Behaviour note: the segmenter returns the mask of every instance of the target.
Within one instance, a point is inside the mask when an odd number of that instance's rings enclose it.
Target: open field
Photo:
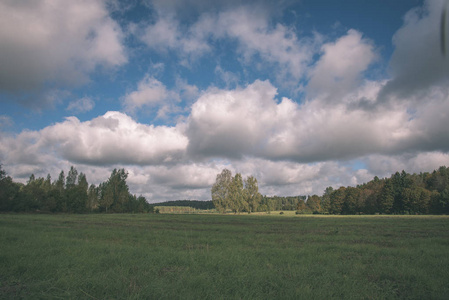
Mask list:
[[[275,217],[239,215],[120,215],[24,215],[2,214],[0,218],[0,298],[54,299],[58,298],[87,299],[311,299],[446,299],[449,294],[449,217],[417,216],[281,216]]]

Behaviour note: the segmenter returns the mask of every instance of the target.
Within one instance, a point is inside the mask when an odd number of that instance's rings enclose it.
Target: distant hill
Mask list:
[[[151,205],[156,206],[176,206],[191,207],[197,209],[211,209],[215,208],[211,200],[207,201],[191,200],[175,200],[173,201],[169,201],[158,203],[154,203]]]

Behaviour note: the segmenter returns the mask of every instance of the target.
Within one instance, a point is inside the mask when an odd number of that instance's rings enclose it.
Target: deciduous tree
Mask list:
[[[261,201],[261,195],[259,192],[257,179],[253,176],[249,176],[244,180],[245,188],[244,192],[246,200],[248,204],[248,212],[253,212],[257,211],[257,209]]]
[[[216,176],[216,181],[212,187],[211,194],[213,203],[215,207],[219,212],[224,213],[229,206],[230,198],[230,187],[232,180],[232,174],[230,170],[224,169],[221,173]]]

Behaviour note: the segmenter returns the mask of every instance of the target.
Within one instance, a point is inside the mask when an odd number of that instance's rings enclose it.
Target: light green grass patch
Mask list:
[[[327,216],[281,215],[272,213],[273,218],[246,214],[208,215],[155,214],[149,215],[0,215],[0,298],[51,299],[57,298],[82,299],[278,299],[445,299],[449,293],[449,242],[449,217],[342,216],[338,217]]]

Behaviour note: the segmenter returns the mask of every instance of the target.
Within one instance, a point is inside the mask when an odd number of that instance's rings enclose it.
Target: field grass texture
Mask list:
[[[43,215],[1,214],[0,219],[0,299],[7,299],[228,299],[447,299],[449,292],[449,216],[304,216],[202,215],[165,214]]]

